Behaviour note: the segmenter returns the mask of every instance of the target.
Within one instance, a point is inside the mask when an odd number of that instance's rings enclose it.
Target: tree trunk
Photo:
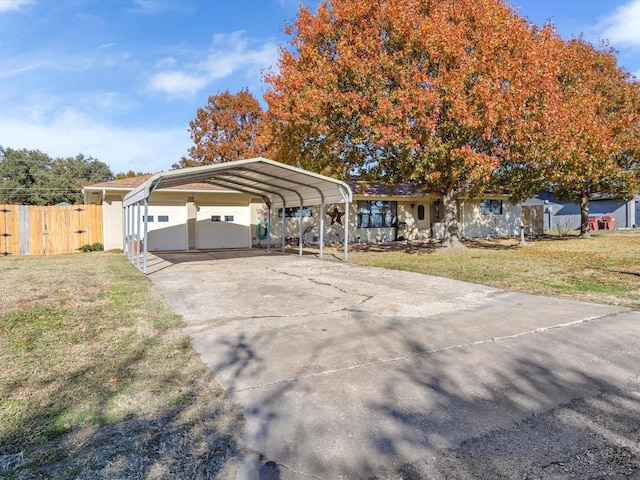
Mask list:
[[[450,191],[443,197],[444,215],[444,238],[442,244],[443,247],[452,248],[465,248],[464,244],[461,243],[459,235],[459,227],[457,217],[458,209],[456,191]]]
[[[580,201],[581,219],[580,229],[580,233],[579,238],[590,238],[589,211],[589,195],[582,194]]]

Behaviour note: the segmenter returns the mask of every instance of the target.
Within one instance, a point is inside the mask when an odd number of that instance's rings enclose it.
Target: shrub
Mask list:
[[[104,247],[102,243],[98,242],[94,242],[96,243],[82,245],[78,250],[85,252],[99,251],[103,251]]]

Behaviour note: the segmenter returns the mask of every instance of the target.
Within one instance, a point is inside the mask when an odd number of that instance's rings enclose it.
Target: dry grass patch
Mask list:
[[[232,404],[190,346],[189,339],[180,332],[181,320],[173,315],[147,279],[133,268],[122,255],[94,253],[41,258],[10,257],[0,261],[2,308],[0,312],[0,434],[0,478],[205,478],[232,477],[240,455],[240,437],[244,424],[238,408]]]
[[[549,237],[529,243],[527,247],[520,247],[518,239],[494,240],[476,240],[467,242],[468,249],[446,250],[431,244],[409,247],[403,243],[394,248],[356,247],[350,255],[350,261],[358,264],[406,270],[472,282],[500,288],[530,293],[570,298],[583,301],[626,306],[640,311],[640,231],[619,232],[599,232],[589,239]]]

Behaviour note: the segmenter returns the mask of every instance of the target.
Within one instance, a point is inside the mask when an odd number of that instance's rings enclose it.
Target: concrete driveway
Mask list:
[[[626,309],[508,292],[472,284],[405,272],[361,267],[334,261],[253,251],[247,252],[168,254],[150,259],[151,280],[175,312],[185,317],[192,343],[233,400],[241,405],[247,421],[244,441],[257,454],[247,455],[237,478],[329,479],[352,478],[640,478],[640,314]]]

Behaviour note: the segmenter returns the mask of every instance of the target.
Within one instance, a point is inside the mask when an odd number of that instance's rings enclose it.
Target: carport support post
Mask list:
[[[140,271],[140,247],[141,215],[141,207],[140,203],[137,203],[137,215],[136,238],[136,266]]]
[[[143,273],[147,274],[147,259],[148,249],[147,245],[148,225],[148,200],[149,199],[145,198],[144,203],[144,225],[143,248]]]
[[[287,204],[283,203],[282,210],[282,253],[286,252],[285,251],[285,233],[286,235],[285,228],[286,206],[286,205]]]
[[[131,208],[130,221],[130,230],[131,236],[130,241],[131,259],[131,263],[135,265],[135,251],[133,247],[133,241],[135,237],[135,205],[133,205],[129,208]]]
[[[133,235],[133,207],[129,205],[128,210],[128,226],[127,247],[128,257],[130,262],[133,263],[132,237]]]
[[[124,243],[123,248],[126,254],[127,258],[128,261],[129,259],[130,251],[128,239],[129,231],[129,207],[125,207],[124,224],[124,236],[123,241]]]
[[[268,210],[266,230],[267,236],[267,253],[271,253],[271,241],[270,243],[271,237],[271,225],[272,221],[271,214],[272,216],[271,206],[272,205],[268,204]]]
[[[350,205],[348,201],[346,201],[345,214],[344,237],[344,262],[348,262],[348,246],[349,226],[349,209]]]
[[[324,221],[325,209],[324,198],[322,198],[320,206],[320,219],[319,246],[319,256],[322,260],[323,256],[324,233]]]
[[[302,223],[303,205],[302,201],[301,199],[299,210],[299,255],[302,256],[303,254],[303,237],[302,239],[303,231]]]
[[[130,229],[131,231],[130,243],[131,255],[131,263],[135,266],[136,258],[135,240],[136,232],[136,206],[134,203],[131,207]]]

